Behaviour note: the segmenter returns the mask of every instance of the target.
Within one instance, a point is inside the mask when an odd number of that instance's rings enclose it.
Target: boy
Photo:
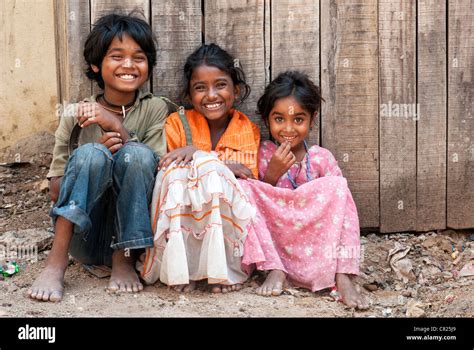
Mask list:
[[[87,63],[87,76],[97,82],[103,93],[92,97],[79,104],[77,118],[62,117],[57,131],[52,164],[47,176],[50,181],[50,192],[54,205],[50,213],[54,220],[55,236],[45,267],[28,292],[32,299],[55,302],[62,300],[64,275],[68,262],[68,252],[81,263],[113,266],[108,289],[112,291],[137,292],[143,289],[134,267],[135,257],[134,250],[154,246],[148,207],[151,199],[158,158],[166,152],[166,141],[162,131],[167,114],[167,106],[162,100],[140,89],[151,76],[153,67],[156,63],[156,50],[153,33],[146,22],[136,17],[111,14],[100,18],[89,35],[84,47],[84,56]],[[69,156],[68,150],[72,131],[77,123],[80,127],[81,145]]]

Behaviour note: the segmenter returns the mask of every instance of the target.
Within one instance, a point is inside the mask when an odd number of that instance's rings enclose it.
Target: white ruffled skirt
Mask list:
[[[159,280],[168,285],[177,285],[188,284],[190,280],[194,281],[207,279],[210,284],[216,283],[229,285],[244,282],[248,277],[241,267],[244,243],[247,233],[247,225],[255,214],[255,212],[236,178],[229,168],[217,158],[216,154],[199,151],[194,154],[191,164],[183,168],[171,166],[159,172],[156,179],[151,206],[151,214],[155,243],[153,248],[148,248],[139,260],[137,267],[141,272],[141,276],[146,283],[151,284]]]

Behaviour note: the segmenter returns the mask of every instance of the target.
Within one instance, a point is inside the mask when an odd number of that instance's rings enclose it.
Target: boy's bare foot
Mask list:
[[[211,288],[212,293],[221,293],[225,294],[229,292],[235,291],[239,291],[241,289],[242,285],[240,284],[236,284],[232,285],[216,285]]]
[[[188,293],[194,290],[195,290],[196,284],[196,282],[191,280],[189,284],[178,285],[172,286],[173,290],[180,292]]]
[[[34,300],[58,302],[63,298],[64,284],[64,274],[67,267],[69,258],[68,253],[69,245],[72,233],[73,224],[69,221],[60,216],[56,219],[55,231],[56,233],[54,238],[52,247],[47,259],[45,268],[36,279],[32,286],[28,291],[28,295]]]
[[[112,271],[109,283],[107,289],[112,292],[133,292],[135,293],[143,290],[143,286],[140,281],[134,266],[135,262],[134,254],[131,254],[131,256],[127,256],[123,250],[115,250],[112,256]]]
[[[54,263],[48,264],[45,268],[36,279],[35,281],[29,290],[28,293],[31,298],[41,301],[45,301],[58,302],[62,299],[63,295],[64,287],[64,275],[67,265],[67,258],[64,264],[58,263]]]
[[[339,292],[342,298],[343,303],[347,306],[352,308],[356,308],[362,310],[368,309],[369,307],[367,300],[357,291],[350,278],[347,274],[336,273],[336,285]]]
[[[280,295],[287,284],[286,279],[286,275],[284,271],[278,270],[272,270],[268,275],[265,281],[256,291],[257,294],[263,296],[276,296]]]

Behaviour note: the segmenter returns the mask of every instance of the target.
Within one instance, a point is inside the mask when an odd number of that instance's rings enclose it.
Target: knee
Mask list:
[[[153,169],[157,167],[158,158],[152,150],[152,149],[145,145],[139,143],[133,142],[129,142],[124,145],[117,154],[116,161],[115,159],[116,166],[120,167],[139,166],[143,169]]]
[[[71,158],[74,157],[74,162],[75,166],[81,168],[86,165],[93,171],[96,170],[100,170],[111,163],[113,159],[111,153],[106,147],[101,144],[97,143],[91,143],[80,146],[76,149],[73,154]]]

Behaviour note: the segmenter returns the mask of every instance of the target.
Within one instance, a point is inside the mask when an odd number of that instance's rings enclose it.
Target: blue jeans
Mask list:
[[[57,216],[61,216],[73,223],[74,230],[70,246],[70,254],[82,263],[102,265],[111,265],[112,252],[116,249],[137,249],[153,246],[153,236],[149,210],[159,157],[146,145],[134,142],[129,142],[113,155],[106,147],[98,143],[91,143],[83,145],[75,150],[68,161],[64,175],[61,182],[60,192],[58,200],[49,213],[55,223]]]

